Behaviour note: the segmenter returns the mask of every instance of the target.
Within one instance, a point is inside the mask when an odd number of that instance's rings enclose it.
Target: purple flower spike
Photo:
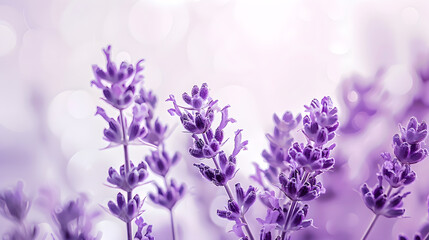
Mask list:
[[[147,225],[149,224],[145,223],[142,217],[138,217],[135,221],[136,224],[138,228],[135,234],[134,240],[154,240],[154,238],[155,237],[151,236],[152,230],[152,225]],[[146,227],[146,231],[143,236],[143,231],[144,227]]]
[[[379,180],[378,184],[371,189],[365,183],[361,188],[362,195],[365,203],[367,207],[377,215],[382,215],[388,218],[394,218],[402,216],[406,210],[403,208],[401,208],[403,203],[402,199],[406,197],[410,192],[407,192],[401,195],[400,194],[404,187],[400,187],[394,194],[389,195],[389,193],[385,193],[382,184],[383,177],[379,176],[378,178]]]
[[[182,199],[185,193],[185,186],[186,185],[182,184],[179,186],[177,185],[173,179],[172,179],[170,183],[165,191],[160,187],[156,185],[157,189],[157,193],[156,194],[152,193],[149,194],[149,198],[156,204],[164,207],[170,210],[171,210],[180,199]]]
[[[294,143],[292,147],[289,150],[289,155],[294,162],[295,162],[305,170],[310,172],[319,171],[325,171],[329,169],[333,166],[335,162],[334,158],[329,156],[330,152],[335,146],[334,144],[328,148],[321,149],[317,147],[314,147],[309,144],[303,148],[303,144]]]
[[[400,162],[401,161],[403,163],[414,164],[421,161],[428,156],[428,151],[426,148],[422,148],[422,143],[427,135],[427,126],[425,122],[417,123],[419,122],[413,116],[409,121],[407,128],[400,126],[401,136],[399,134],[395,134],[393,138],[394,148],[394,153]]]
[[[118,68],[115,63],[111,61],[111,47],[109,46],[103,50],[106,56],[107,63],[106,68],[106,72],[96,65],[93,66],[93,70],[95,78],[91,83],[102,90],[105,98],[104,99],[107,103],[120,110],[127,108],[131,104],[133,103],[135,97],[136,85],[142,81],[143,77],[141,74],[143,68],[140,64],[144,61],[141,60],[134,66],[123,61]]]
[[[127,223],[132,221],[132,220],[140,215],[143,211],[141,208],[143,204],[143,202],[140,198],[138,194],[135,195],[133,199],[131,199],[127,204],[125,197],[121,194],[123,193],[118,193],[117,196],[117,201],[115,204],[112,200],[108,202],[108,206],[110,213],[123,221]]]
[[[332,100],[328,97],[324,97],[320,103],[316,98],[311,102],[310,106],[305,106],[308,113],[309,111],[309,115],[305,116],[303,120],[304,128],[303,132],[310,140],[314,142],[318,145],[322,145],[333,139],[335,136],[335,131],[339,125],[337,112],[337,108],[333,106]]]
[[[146,163],[142,162],[136,167],[131,163],[131,168],[129,172],[125,174],[125,167],[123,164],[120,168],[119,174],[115,169],[111,167],[108,172],[107,181],[112,184],[116,187],[125,191],[131,191],[137,187],[144,182],[148,176],[147,168]]]
[[[211,168],[208,166],[202,163],[198,163],[200,164],[194,164],[195,167],[199,168],[200,172],[201,173],[203,177],[212,182],[217,186],[224,186],[227,182],[229,180],[233,177],[234,171],[228,171],[231,172],[232,172],[229,177],[229,178],[220,170]],[[236,168],[232,169],[234,170]]]
[[[323,194],[324,189],[321,182],[317,181],[314,176],[307,177],[309,178],[304,180],[305,176],[302,170],[296,169],[291,171],[291,172],[288,178],[282,172],[279,176],[279,181],[281,186],[281,190],[285,193],[286,196],[295,201],[309,201],[319,197],[322,192]]]
[[[14,221],[18,223],[22,223],[26,216],[30,208],[30,200],[24,195],[23,188],[23,182],[19,181],[16,186],[13,190],[7,190],[1,193],[0,194],[0,215],[1,215],[10,220]]]
[[[172,166],[178,162],[178,161],[181,157],[180,153],[176,152],[171,158],[166,151],[159,148],[155,151],[151,151],[151,155],[146,156],[145,159],[146,162],[149,166],[152,171],[157,174],[165,177],[169,170],[171,166]]]
[[[410,164],[403,164],[396,159],[397,158],[392,158],[390,154],[386,152],[387,153],[382,153],[382,158],[383,156],[384,162],[382,168],[381,173],[385,180],[394,188],[403,187],[401,186],[407,185],[413,182],[416,177],[416,173],[410,169]]]

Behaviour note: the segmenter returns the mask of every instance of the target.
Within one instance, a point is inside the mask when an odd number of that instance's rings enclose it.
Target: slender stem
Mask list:
[[[177,239],[175,237],[174,222],[173,213],[172,209],[169,209],[170,215],[170,219],[172,231],[172,234],[173,240]]]
[[[244,215],[245,214],[241,215],[240,219],[244,225],[246,231],[250,240],[254,240],[256,238],[254,238],[249,226],[249,225]],[[235,200],[229,187],[227,183],[224,185],[223,185],[226,192],[230,200],[235,201]],[[220,168],[214,156],[212,159],[216,167],[216,169],[220,170]],[[205,133],[202,134],[204,140],[206,144],[208,144],[208,140]]]
[[[362,240],[365,240],[368,236],[373,227],[379,216],[380,215],[374,215],[374,216],[370,224],[367,229],[362,238]]]
[[[363,236],[361,240],[365,240],[368,236],[379,216],[378,214],[375,214],[366,231]],[[389,186],[389,188],[387,192],[387,196],[389,196],[390,195],[392,190],[393,190],[392,186]]]
[[[130,169],[130,164],[128,152],[128,142],[126,132],[126,128],[125,119],[123,115],[123,111],[121,109],[120,112],[120,117],[122,129],[123,137],[123,143],[125,166],[125,175],[127,175],[129,173]],[[128,240],[132,240],[133,239],[132,234],[132,224],[131,222],[127,222],[126,224],[127,230],[127,238]],[[130,202],[132,198],[132,190],[128,191],[127,192],[127,202]]]
[[[283,230],[282,234],[281,239],[284,240],[287,232],[286,230],[293,213],[295,209],[297,202],[296,200],[293,200],[288,212],[288,213],[285,224],[283,228]]]
[[[171,228],[172,234],[172,239],[174,240],[176,239],[175,236],[174,222],[173,213],[172,209],[169,209],[170,217]],[[164,182],[167,190],[168,192],[168,184],[166,176],[165,175],[163,176]]]

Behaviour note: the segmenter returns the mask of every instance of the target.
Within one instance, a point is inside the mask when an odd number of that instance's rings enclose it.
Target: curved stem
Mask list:
[[[374,216],[370,224],[367,229],[362,238],[362,240],[365,240],[368,236],[373,227],[379,216],[380,215],[374,215]]]
[[[254,240],[256,238],[254,238],[249,226],[249,225],[244,215],[245,214],[241,215],[240,219],[244,225],[244,227],[247,233],[250,240]],[[226,192],[230,200],[234,201],[235,203],[235,200],[229,187],[227,183],[224,185],[223,185]],[[216,167],[216,169],[220,170],[220,168],[214,156],[212,159]],[[206,144],[208,144],[208,140],[205,134],[203,133],[202,135],[204,140]]]
[[[130,169],[130,164],[128,150],[128,142],[126,132],[126,126],[125,121],[122,110],[120,110],[120,117],[122,130],[123,136],[123,143],[124,155],[125,165],[124,163],[125,169],[125,175],[127,175],[129,173]],[[127,238],[128,240],[132,240],[133,239],[132,234],[133,234],[132,229],[132,224],[131,222],[127,222],[126,224],[127,230]],[[130,202],[132,198],[132,191],[127,191],[127,202]]]

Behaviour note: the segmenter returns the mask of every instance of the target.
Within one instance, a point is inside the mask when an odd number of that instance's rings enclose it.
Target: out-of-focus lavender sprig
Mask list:
[[[335,137],[335,132],[339,125],[337,112],[337,108],[333,106],[332,100],[328,97],[324,97],[321,101],[314,99],[309,106],[305,106],[307,114],[303,121],[304,127],[302,131],[307,139],[306,145],[298,143],[293,143],[289,148],[287,152],[287,157],[283,157],[283,163],[288,168],[283,168],[277,178],[278,180],[277,186],[289,201],[284,204],[281,198],[275,196],[274,191],[266,191],[260,194],[260,199],[268,208],[265,220],[259,219],[259,223],[263,225],[260,234],[260,239],[281,239],[279,240],[290,239],[292,232],[308,227],[312,225],[312,219],[306,219],[309,206],[301,202],[306,201],[310,201],[319,197],[324,191],[322,183],[317,180],[317,176],[327,171],[333,167],[335,160],[330,155],[331,150],[335,147],[335,143],[325,148],[324,145],[330,141]],[[255,180],[262,181],[260,176],[263,174],[257,172]],[[265,173],[265,177],[273,177]],[[294,121],[298,122],[299,117]],[[289,170],[289,175],[285,171]]]
[[[14,223],[17,227],[10,232],[5,234],[3,237],[4,240],[31,240],[37,238],[38,229],[36,225],[26,226],[25,219],[30,209],[31,202],[28,198],[23,191],[23,182],[19,181],[14,189],[10,190],[6,190],[0,193],[0,215],[1,215]]]
[[[270,188],[265,184],[263,179],[267,179],[269,183],[273,185],[278,185],[278,174],[288,169],[289,167],[289,157],[288,150],[293,142],[293,138],[290,134],[291,131],[297,127],[301,120],[301,113],[294,117],[292,113],[288,111],[286,111],[281,118],[276,114],[273,115],[273,119],[275,124],[274,130],[272,134],[267,133],[266,136],[269,142],[269,150],[263,150],[262,155],[264,159],[269,165],[267,169],[262,170],[259,165],[255,163],[256,174],[250,177],[257,182],[266,190]]]
[[[173,239],[176,239],[174,222],[173,209],[177,202],[185,196],[185,184],[177,184],[174,179],[168,180],[167,175],[172,167],[179,161],[181,157],[180,153],[176,152],[172,156],[167,152],[165,140],[168,136],[168,126],[162,124],[158,118],[154,119],[157,100],[156,95],[151,91],[149,91],[142,87],[136,101],[139,104],[145,104],[148,109],[147,114],[144,118],[147,134],[142,139],[142,140],[158,147],[156,150],[151,151],[151,154],[145,157],[145,161],[153,173],[163,178],[164,188],[157,184],[155,184],[157,191],[149,194],[149,197],[153,203],[169,210],[170,216],[172,235]]]
[[[191,134],[193,141],[193,145],[189,150],[190,155],[196,158],[203,160],[208,158],[213,160],[215,167],[211,167],[207,164],[202,162],[194,164],[199,170],[202,176],[217,186],[223,186],[229,198],[229,201],[226,210],[217,211],[219,216],[236,222],[232,231],[239,237],[243,239],[254,239],[251,231],[244,214],[243,210],[250,206],[240,205],[235,199],[227,183],[235,176],[236,171],[237,156],[241,150],[246,150],[247,141],[242,141],[242,130],[236,130],[234,140],[234,148],[232,153],[228,155],[220,148],[225,144],[224,137],[224,128],[230,123],[236,122],[228,114],[229,105],[222,108],[217,107],[217,100],[213,100],[209,95],[209,89],[207,84],[203,83],[201,87],[193,86],[190,94],[186,93],[182,93],[182,99],[188,106],[182,106],[178,104],[173,94],[166,100],[172,102],[173,108],[168,110],[170,114],[179,116],[183,127]],[[213,128],[212,123],[219,112],[221,113],[219,126]],[[249,194],[253,195],[255,191],[254,187],[249,187]],[[246,232],[241,231],[243,226]],[[238,194],[237,199],[242,198]],[[238,189],[242,188],[238,185]]]
[[[103,49],[107,62],[105,71],[96,65],[92,66],[95,78],[90,84],[102,90],[104,98],[102,99],[119,111],[119,115],[116,119],[107,115],[103,108],[97,107],[96,115],[100,115],[108,123],[109,127],[104,130],[104,139],[109,142],[109,147],[123,146],[124,152],[124,165],[120,168],[119,173],[113,168],[109,168],[107,181],[115,187],[126,192],[126,197],[118,192],[116,203],[109,201],[108,208],[111,213],[126,223],[127,231],[127,239],[132,240],[133,236],[132,225],[132,221],[142,213],[142,206],[143,202],[138,194],[133,195],[133,190],[143,182],[147,177],[147,165],[143,162],[139,163],[136,168],[129,158],[128,151],[128,146],[132,144],[138,144],[153,145],[143,140],[148,134],[148,130],[144,125],[143,121],[149,116],[152,101],[143,101],[142,99],[152,98],[145,92],[140,90],[143,78],[142,71],[144,69],[142,65],[143,60],[139,60],[135,66],[126,62],[122,62],[118,67],[111,59],[111,45]],[[129,124],[124,111],[132,109],[132,118]]]
[[[384,161],[378,176],[378,184],[371,190],[365,182],[361,188],[362,195],[365,205],[375,214],[363,236],[362,240],[367,238],[379,216],[384,216],[388,218],[395,218],[403,216],[406,209],[402,208],[403,199],[411,192],[401,193],[405,186],[411,183],[415,180],[416,176],[415,172],[411,170],[410,165],[421,161],[428,156],[428,150],[422,146],[427,134],[427,126],[425,122],[419,123],[416,118],[411,117],[406,128],[399,124],[400,134],[393,135],[393,146],[394,158],[388,153],[382,153],[381,155]],[[389,186],[386,192],[383,187],[383,180],[386,180]],[[393,189],[397,190],[392,193]]]
[[[58,231],[58,236],[60,239],[81,240],[94,240],[101,239],[101,232],[96,236],[91,235],[91,231],[93,227],[93,221],[100,213],[96,211],[89,211],[85,206],[85,198],[78,198],[77,200],[68,202],[61,208],[56,210],[53,214],[54,218]]]

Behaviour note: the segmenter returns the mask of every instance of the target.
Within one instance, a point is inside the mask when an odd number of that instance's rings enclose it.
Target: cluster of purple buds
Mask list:
[[[145,157],[145,160],[149,167],[155,174],[165,177],[169,171],[171,167],[177,163],[181,157],[180,153],[176,152],[172,157],[164,150],[162,150],[158,149],[157,151],[153,151],[150,153],[152,154]]]
[[[182,184],[178,186],[174,180],[173,178],[170,183],[171,184],[167,184],[167,189],[163,190],[160,186],[156,185],[157,189],[157,194],[156,196],[153,192],[149,194],[149,198],[156,204],[164,207],[170,210],[174,207],[179,200],[182,199],[185,193],[185,186],[186,185]]]
[[[230,180],[235,176],[236,170],[236,157],[241,150],[246,148],[248,142],[247,140],[242,142],[242,134],[241,136],[242,129],[235,131],[234,149],[232,154],[228,158],[224,152],[225,151],[221,151],[217,154],[218,158],[218,162],[219,168],[212,168],[207,165],[203,163],[198,163],[194,164],[200,171],[203,177],[212,182],[217,186],[223,186]]]
[[[281,189],[286,196],[290,199],[294,201],[309,201],[319,197],[322,192],[323,194],[324,190],[321,182],[317,181],[316,177],[312,176],[308,177],[303,174],[304,171],[301,169],[293,169],[290,173],[288,178],[282,172],[279,176],[279,180]]]
[[[124,62],[121,63],[119,67],[111,60],[111,46],[109,46],[103,50],[107,60],[106,72],[96,65],[93,65],[93,70],[95,78],[91,83],[103,91],[104,100],[111,105],[119,110],[127,108],[134,102],[136,90],[136,85],[142,81],[143,77],[140,72],[144,69],[142,65],[143,60],[140,60],[135,67],[131,64]]]
[[[138,228],[135,235],[134,240],[154,240],[154,237],[151,235],[152,231],[152,225],[147,225],[149,224],[145,223],[142,217],[138,217],[135,222]],[[144,232],[143,228],[146,228],[146,231]]]
[[[125,167],[123,164],[120,168],[119,173],[111,166],[108,173],[107,181],[116,187],[123,190],[127,192],[131,191],[137,187],[144,182],[148,176],[147,165],[142,161],[138,166],[134,167],[133,163],[130,163],[130,168],[129,172],[125,173]]]
[[[115,216],[127,223],[131,222],[134,218],[138,217],[143,211],[141,209],[143,202],[137,193],[128,203],[122,193],[118,193],[117,196],[116,203],[112,202],[114,201],[109,201],[108,204],[109,211]]]
[[[330,157],[330,152],[335,146],[334,144],[329,147],[321,149],[322,148],[315,147],[309,144],[307,144],[304,148],[304,144],[294,143],[292,147],[289,150],[289,155],[293,162],[297,164],[301,167],[308,172],[312,172],[321,171],[329,169],[333,166],[335,161],[334,158]]]
[[[255,202],[256,200],[256,190],[253,186],[249,186],[246,192],[241,186],[239,182],[235,186],[236,192],[236,197],[237,201],[230,199],[225,210],[217,210],[217,214],[219,217],[227,219],[236,223],[233,228],[233,232],[242,239],[248,239],[240,227],[243,226],[241,219],[244,215]]]
[[[393,218],[401,216],[404,214],[405,210],[406,209],[402,208],[403,203],[402,199],[406,197],[410,192],[407,192],[403,194],[400,194],[404,187],[400,187],[397,191],[390,195],[390,191],[386,192],[385,191],[382,185],[383,177],[379,175],[378,180],[379,182],[371,190],[365,183],[362,187],[361,190],[366,206],[377,215],[382,215],[388,218]]]
[[[23,182],[18,182],[16,186],[13,190],[7,190],[1,193],[0,194],[0,215],[15,223],[18,226],[23,226],[25,225],[24,221],[29,211],[31,203],[29,199],[25,195],[23,191]],[[38,228],[34,225],[27,228],[17,228],[10,232],[5,234],[2,238],[6,240],[9,239],[22,239],[31,240],[37,238]]]
[[[393,138],[394,148],[394,153],[397,158],[401,162],[405,164],[414,164],[419,162],[423,160],[428,154],[428,150],[421,147],[422,141],[426,138],[427,134],[427,127],[426,122],[418,123],[416,118],[412,117],[409,121],[407,128],[400,126],[401,135],[395,134]]]
[[[306,111],[310,113],[304,117],[303,122],[304,127],[303,131],[307,138],[313,142],[317,145],[322,145],[333,139],[335,136],[335,132],[339,125],[337,112],[337,108],[333,106],[333,103],[330,97],[325,97],[319,102],[316,98],[311,102],[310,106],[306,106]]]
[[[385,152],[381,154],[381,155],[384,160],[381,171],[381,174],[384,178],[389,184],[393,188],[397,188],[412,183],[416,177],[416,172],[412,171],[409,164],[403,164],[396,158],[391,157],[390,153]]]
[[[282,207],[278,206],[275,208],[269,208],[266,215],[265,219],[257,219],[259,223],[263,226],[260,233],[260,239],[267,240],[275,240],[282,238],[279,236],[275,237],[273,231],[275,230],[279,230],[287,232],[297,231],[308,227],[312,225],[312,220],[306,218],[308,211],[308,205],[296,202],[294,207],[290,208],[293,203],[289,202]],[[289,213],[290,209],[294,209],[292,213]]]

